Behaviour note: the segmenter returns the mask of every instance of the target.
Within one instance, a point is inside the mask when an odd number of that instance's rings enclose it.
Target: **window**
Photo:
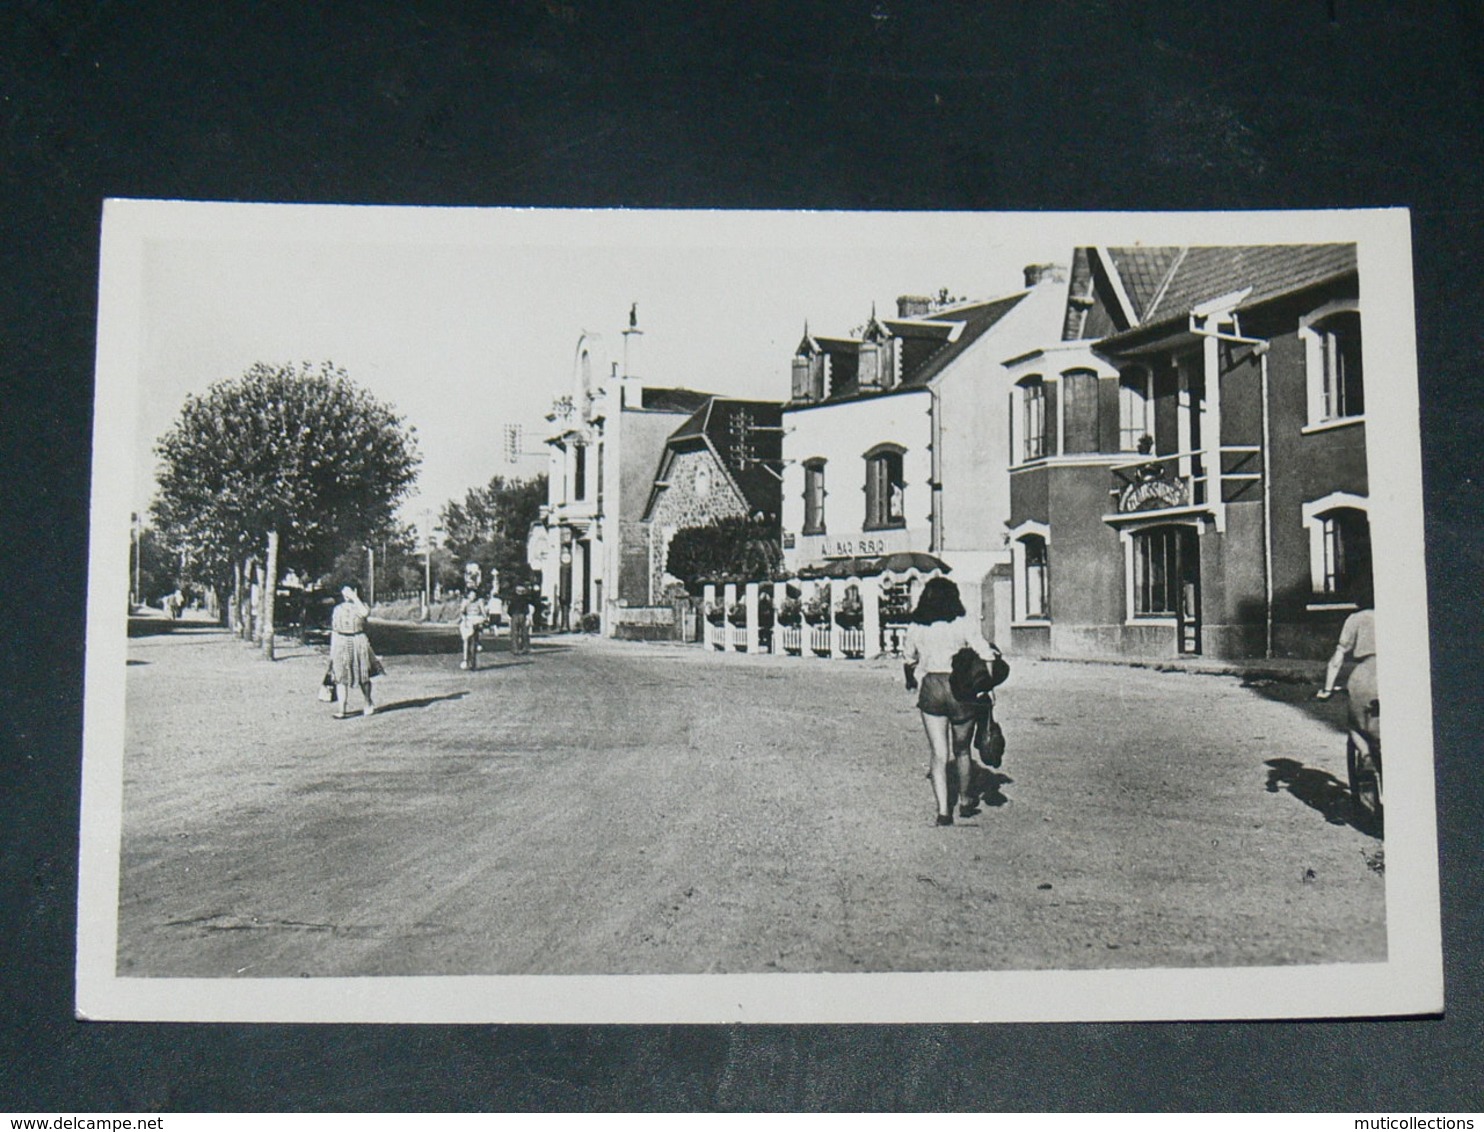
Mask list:
[[[1099,426],[1099,380],[1097,374],[1089,370],[1075,370],[1064,373],[1061,378],[1061,389],[1063,420],[1063,436],[1062,453],[1084,453],[1100,451]]]
[[[1365,414],[1360,314],[1353,301],[1345,300],[1327,305],[1300,322],[1300,336],[1305,342],[1310,426],[1355,419]]]
[[[1022,615],[1026,619],[1049,619],[1049,582],[1048,549],[1045,537],[1030,535],[1021,540],[1024,548],[1024,599]]]
[[[1048,549],[1045,539],[1038,536],[1030,536],[1025,539],[1025,590],[1026,596],[1025,617],[1033,619],[1049,619],[1049,582]]]
[[[1022,402],[1022,458],[1027,461],[1042,458],[1047,454],[1046,435],[1046,392],[1044,380],[1038,375],[1034,375],[1020,382]]]
[[[1310,567],[1314,604],[1320,606],[1356,603],[1370,599],[1372,562],[1367,497],[1347,492],[1333,492],[1321,498],[1303,503],[1301,509],[1302,522],[1309,535]]]
[[[1119,397],[1120,451],[1135,452],[1139,450],[1139,443],[1143,436],[1153,436],[1153,402],[1150,371],[1142,367],[1135,367],[1125,372],[1120,378]]]
[[[1189,533],[1185,528],[1162,527],[1136,532],[1133,536],[1133,615],[1138,616],[1175,616],[1179,610],[1181,575],[1181,539]]]
[[[803,534],[822,534],[825,530],[825,461],[820,458],[804,462],[805,487],[804,492],[805,513]]]
[[[586,446],[578,443],[574,448],[574,500],[586,500]]]
[[[1362,415],[1364,410],[1363,379],[1360,352],[1360,326],[1358,312],[1344,312],[1332,316],[1317,327],[1321,350],[1323,411],[1325,419],[1335,419]]]
[[[866,514],[865,529],[874,529],[905,526],[903,466],[904,449],[895,445],[881,445],[866,454]]]
[[[1050,528],[1047,524],[1033,520],[1027,520],[1008,531],[1012,576],[1012,622],[1018,624],[1029,622],[1044,622],[1050,619],[1049,542]]]

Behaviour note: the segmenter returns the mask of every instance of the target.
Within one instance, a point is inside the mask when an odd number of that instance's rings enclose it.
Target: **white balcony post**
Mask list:
[[[746,613],[745,651],[750,654],[759,652],[759,586],[757,582],[750,581],[745,584],[744,597]]]
[[[723,649],[730,651],[733,638],[733,627],[730,620],[730,610],[736,602],[736,585],[732,582],[724,583],[723,596]]]
[[[880,606],[882,597],[881,576],[863,582],[860,592],[863,605],[863,619],[862,626],[865,644],[864,657],[868,659],[879,655],[882,651]]]

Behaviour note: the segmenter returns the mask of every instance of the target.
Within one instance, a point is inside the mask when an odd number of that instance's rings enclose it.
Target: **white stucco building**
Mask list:
[[[986,303],[900,297],[896,318],[871,317],[858,337],[823,337],[806,332],[793,358],[790,401],[784,409],[783,474],[781,517],[785,564],[792,571],[838,559],[920,550],[947,562],[969,608],[980,608],[988,632],[1010,625],[1010,552],[1005,533],[1010,513],[1008,467],[1010,421],[1005,409],[1010,380],[1003,362],[1040,345],[1059,332],[1066,302],[1066,273],[1052,266],[1027,268],[1027,289]]]

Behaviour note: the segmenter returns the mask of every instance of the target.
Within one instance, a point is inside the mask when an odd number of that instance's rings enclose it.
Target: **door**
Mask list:
[[[1176,543],[1176,573],[1178,580],[1177,629],[1178,651],[1180,655],[1201,655],[1201,614],[1199,536],[1193,527],[1179,527]]]

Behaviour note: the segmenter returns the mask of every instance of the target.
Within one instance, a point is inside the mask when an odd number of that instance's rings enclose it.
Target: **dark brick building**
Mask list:
[[[1343,616],[1370,598],[1370,551],[1360,288],[1354,245],[1080,248],[1074,256],[1061,342],[1010,360],[1013,635],[1019,650],[1056,655],[1319,657],[1330,651]]]

